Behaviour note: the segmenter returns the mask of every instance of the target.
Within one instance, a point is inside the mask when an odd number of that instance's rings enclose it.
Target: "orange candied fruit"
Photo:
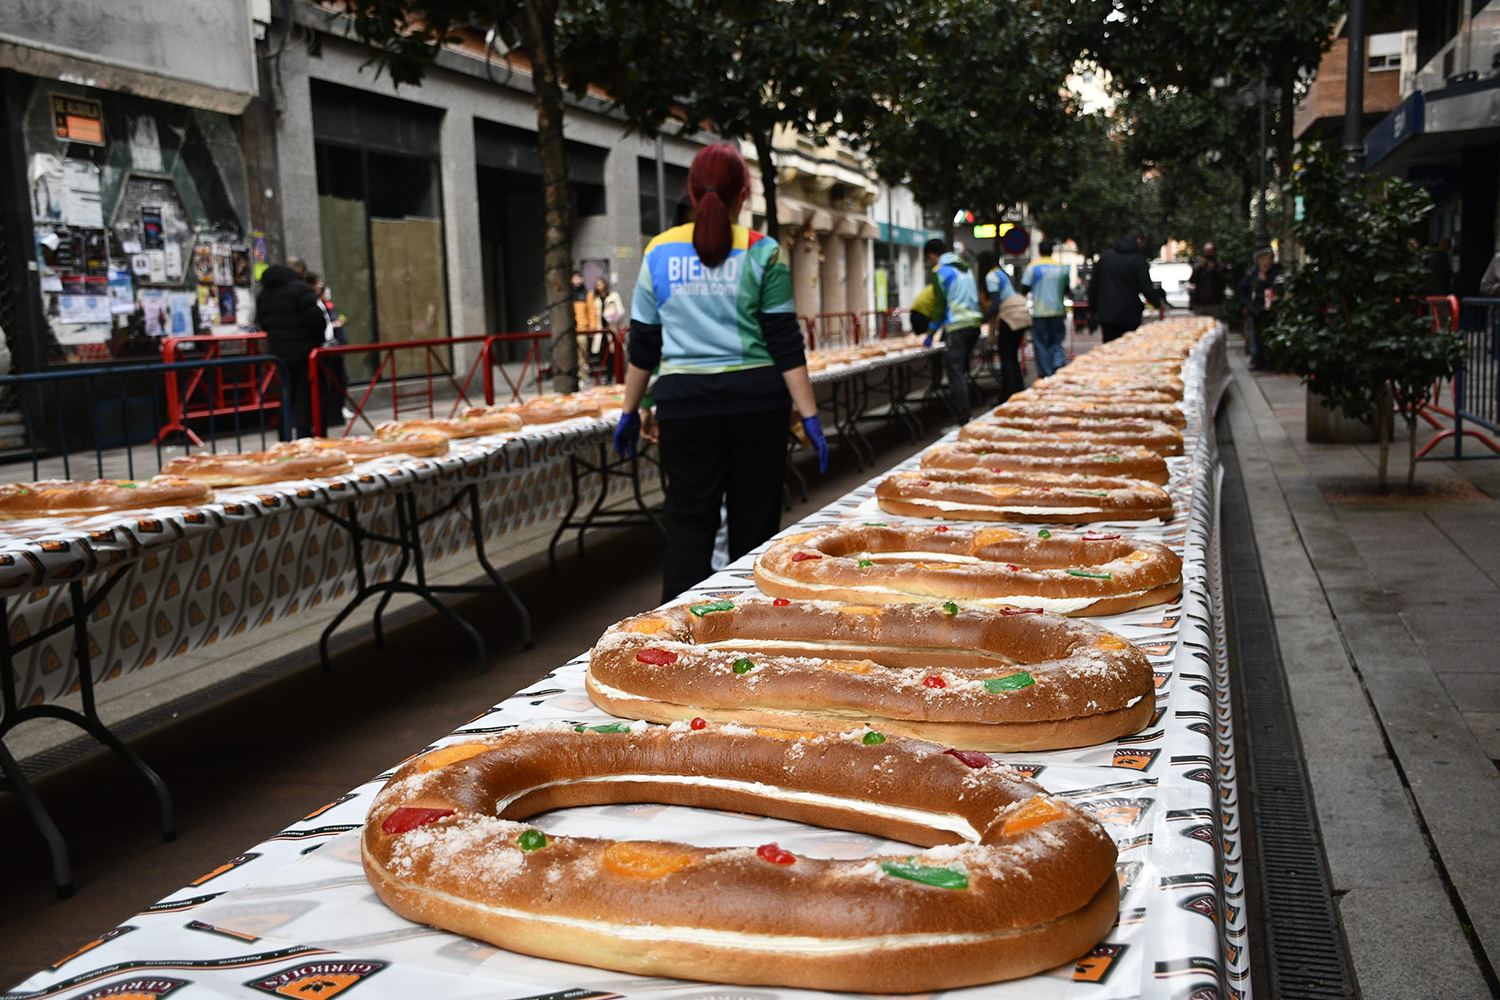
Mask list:
[[[691,857],[676,845],[648,842],[616,842],[607,847],[603,854],[603,866],[614,873],[631,877],[652,879],[661,877],[686,867],[692,863]]]
[[[421,772],[430,772],[470,758],[491,748],[487,743],[471,742],[458,744],[438,749],[420,758],[418,767]]]
[[[1064,817],[1068,814],[1063,807],[1038,795],[1035,795],[1018,810],[1007,817],[1002,829],[1002,835],[1012,836]]]
[[[1095,649],[1106,651],[1122,651],[1130,647],[1128,641],[1118,636],[1110,634],[1106,634],[1098,637],[1093,645]]]
[[[653,634],[659,633],[668,627],[669,623],[665,620],[660,618],[649,618],[635,622],[630,625],[629,631],[634,633]]]
[[[1013,530],[1002,528],[991,528],[981,530],[975,534],[973,541],[974,547],[980,547],[1002,541],[1010,541],[1019,537],[1019,533]]]
[[[1138,550],[1123,557],[1123,561],[1129,563],[1135,563],[1145,561],[1151,557],[1151,553],[1144,550]]]
[[[859,674],[867,674],[873,666],[873,661],[867,660],[854,661],[846,660],[825,660],[820,665],[826,669],[841,672]]]
[[[760,735],[770,738],[782,740],[809,740],[817,738],[818,734],[814,732],[799,731],[776,728],[757,728],[756,732]]]
[[[837,609],[838,613],[854,615],[880,615],[880,609],[874,606],[862,605],[844,605]]]

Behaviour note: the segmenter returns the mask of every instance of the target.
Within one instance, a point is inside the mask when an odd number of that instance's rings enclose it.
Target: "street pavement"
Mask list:
[[[1294,377],[1250,373],[1240,352],[1231,348],[1234,383],[1220,420],[1228,422],[1239,458],[1257,545],[1337,900],[1361,992],[1364,997],[1443,998],[1492,996],[1496,986],[1491,962],[1500,947],[1500,881],[1494,877],[1493,854],[1500,841],[1500,657],[1495,654],[1500,573],[1500,463],[1480,460],[1419,462],[1417,491],[1374,494],[1377,445],[1310,445],[1305,441],[1305,389]],[[1393,450],[1393,479],[1404,481],[1406,444],[1400,425]]]

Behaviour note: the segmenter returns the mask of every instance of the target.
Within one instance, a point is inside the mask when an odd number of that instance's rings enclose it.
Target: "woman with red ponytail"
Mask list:
[[[820,471],[826,471],[828,447],[821,428],[793,304],[789,271],[777,242],[735,223],[749,194],[748,169],[738,150],[728,144],[705,147],[695,157],[687,182],[696,220],[658,235],[647,245],[632,304],[624,407],[614,438],[620,455],[634,454],[641,428],[640,406],[653,370],[659,373],[653,389],[662,469],[667,482],[663,595],[667,601],[709,575],[722,498],[727,498],[730,558],[738,558],[779,531],[789,408],[794,405],[819,454]]]

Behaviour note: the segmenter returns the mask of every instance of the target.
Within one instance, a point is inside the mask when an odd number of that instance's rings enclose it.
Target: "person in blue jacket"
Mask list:
[[[653,388],[660,459],[666,482],[663,599],[667,601],[709,576],[722,499],[727,502],[729,557],[735,560],[779,531],[790,412],[793,404],[826,472],[828,449],[806,365],[802,333],[794,311],[789,270],[777,241],[734,223],[749,193],[748,169],[738,150],[728,144],[705,147],[695,158],[687,179],[695,220],[660,233],[647,245],[632,304],[623,410],[614,437],[620,455],[633,454],[641,431],[640,405],[653,371],[660,373]]]
[[[967,262],[951,251],[941,239],[931,239],[925,245],[924,250],[934,294],[931,324],[944,332],[944,363],[947,374],[955,420],[961,425],[969,421],[971,413],[967,373],[980,330],[982,317],[975,277]]]

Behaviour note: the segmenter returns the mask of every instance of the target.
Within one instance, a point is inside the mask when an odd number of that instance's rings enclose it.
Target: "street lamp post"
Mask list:
[[[1364,148],[1362,123],[1364,96],[1366,21],[1364,0],[1350,0],[1347,27],[1347,47],[1346,100],[1343,141],[1351,173],[1359,173],[1363,167]]]

